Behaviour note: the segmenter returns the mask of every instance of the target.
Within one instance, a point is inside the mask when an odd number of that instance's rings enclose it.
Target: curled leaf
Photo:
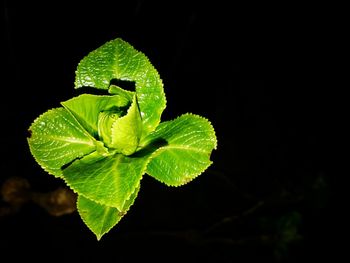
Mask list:
[[[139,144],[142,132],[142,121],[135,95],[132,104],[128,110],[126,115],[118,119],[113,123],[112,128],[112,138],[111,147],[116,149],[116,151],[121,153],[125,155],[130,155],[135,152]]]
[[[161,115],[166,106],[166,101],[162,82],[157,71],[144,54],[138,51],[128,43],[118,37],[117,39],[108,42],[90,53],[80,61],[76,71],[75,88],[90,87],[107,90],[115,95],[117,89],[114,85],[112,89],[110,85],[112,80],[123,80],[135,82],[137,99],[143,122],[143,127],[142,138],[156,128],[160,121]]]

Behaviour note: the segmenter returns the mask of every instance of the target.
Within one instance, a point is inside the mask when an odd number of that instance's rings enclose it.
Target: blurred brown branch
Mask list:
[[[27,179],[20,177],[11,177],[5,181],[1,187],[1,197],[5,204],[4,206],[0,206],[0,217],[12,214],[18,212],[21,207],[26,203],[33,202],[38,205],[45,209],[50,215],[55,216],[59,216],[72,213],[76,210],[76,194],[69,189],[61,187],[53,191],[45,193],[36,192],[31,190],[31,187]]]

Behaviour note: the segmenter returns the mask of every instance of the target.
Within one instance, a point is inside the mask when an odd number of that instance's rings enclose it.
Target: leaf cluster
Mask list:
[[[166,106],[166,101],[161,78],[146,56],[121,39],[117,38],[104,44],[84,57],[78,65],[76,72],[75,88],[89,87],[106,91],[106,95],[82,94],[61,103],[61,107],[52,109],[39,116],[30,127],[31,135],[28,141],[32,155],[44,170],[58,178],[63,179],[70,188],[78,194],[77,208],[82,219],[99,239],[119,222],[134,202],[139,191],[142,176],[146,174],[169,186],[180,186],[194,179],[211,165],[210,154],[217,144],[214,129],[208,120],[200,116],[192,114],[184,114],[173,120],[161,122],[161,115]],[[135,91],[130,91],[113,84],[113,80],[129,81],[135,83]]]

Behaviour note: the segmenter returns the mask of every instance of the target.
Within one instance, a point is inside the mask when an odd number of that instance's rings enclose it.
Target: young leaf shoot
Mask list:
[[[169,186],[181,186],[196,178],[211,165],[210,155],[217,145],[216,135],[210,121],[200,116],[187,113],[173,120],[160,123],[162,113],[166,106],[166,100],[162,81],[158,73],[146,56],[121,39],[117,38],[104,44],[84,57],[77,66],[75,82],[75,89],[86,87],[105,90],[107,95],[83,94],[61,103],[62,106],[49,110],[35,119],[30,128],[31,135],[28,139],[29,148],[34,158],[44,170],[56,177],[61,178],[78,195],[77,208],[82,220],[96,236],[98,240],[118,223],[134,202],[139,191],[142,176],[146,174]],[[126,90],[114,84],[113,80],[134,82],[135,91]]]

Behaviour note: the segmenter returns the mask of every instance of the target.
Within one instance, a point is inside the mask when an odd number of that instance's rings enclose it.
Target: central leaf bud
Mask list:
[[[132,102],[126,113],[121,108],[105,111],[100,112],[98,118],[98,135],[100,140],[104,143],[107,148],[113,149],[125,155],[129,155],[133,154],[136,150],[139,144],[140,139],[142,132],[142,123],[141,116],[137,102],[136,95],[134,95]]]
[[[99,113],[98,118],[98,135],[100,140],[104,142],[104,143],[107,147],[111,147],[112,137],[112,126],[115,121],[122,115],[122,111],[112,110],[114,111],[104,111]]]

